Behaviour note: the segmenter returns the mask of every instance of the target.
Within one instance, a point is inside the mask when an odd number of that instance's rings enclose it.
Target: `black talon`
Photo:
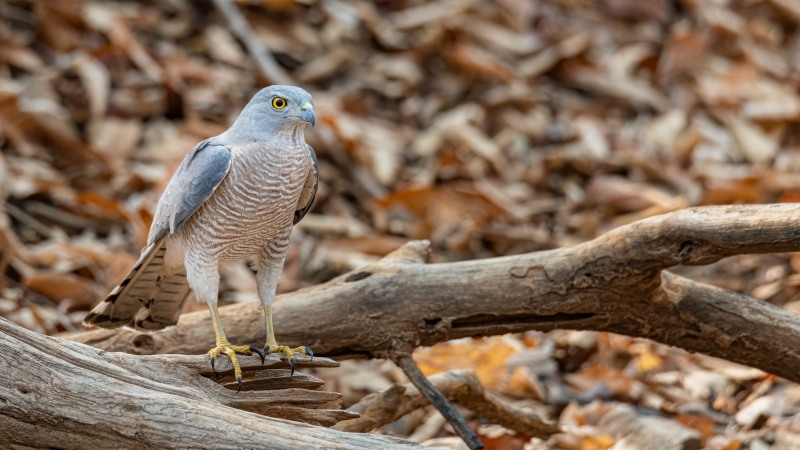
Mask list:
[[[295,361],[294,357],[293,357],[289,359],[291,369],[290,376],[290,377],[292,376],[295,370]]]
[[[238,385],[237,393],[239,393],[242,387],[243,381],[241,376],[237,377]]]
[[[256,347],[251,345],[249,348],[250,348],[250,350],[258,354],[261,359],[263,365],[265,361],[265,353],[262,353],[261,350]]]
[[[265,344],[263,351],[263,352],[265,359],[268,354],[268,350],[269,352],[270,346],[267,344]]]
[[[215,374],[216,373],[215,368],[215,359],[214,357],[209,355],[211,367],[212,367],[212,372],[213,370]]]
[[[314,353],[313,351],[310,347],[306,346],[304,346],[304,348],[306,352],[310,357],[310,359],[312,362],[314,357]]]

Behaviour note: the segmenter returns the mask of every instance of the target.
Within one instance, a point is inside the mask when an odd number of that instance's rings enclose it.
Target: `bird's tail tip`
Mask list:
[[[100,305],[86,315],[82,321],[82,326],[89,328],[102,328],[111,329],[120,328],[129,324],[130,322],[130,318],[126,318],[114,317],[113,312],[104,308],[98,312],[100,306],[106,306],[101,303]]]

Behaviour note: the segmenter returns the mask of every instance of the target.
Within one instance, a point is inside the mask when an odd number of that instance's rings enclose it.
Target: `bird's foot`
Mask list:
[[[227,342],[223,342],[212,349],[208,351],[212,368],[215,370],[215,361],[222,353],[228,356],[234,368],[234,375],[238,383],[238,388],[237,392],[241,391],[242,383],[242,373],[238,359],[237,354],[250,355],[255,351],[260,356],[262,355],[259,349],[251,346],[234,346]]]
[[[297,353],[307,354],[313,359],[314,354],[310,347],[304,346],[293,348],[283,345],[277,345],[277,343],[267,343],[264,347],[263,351],[262,364],[266,355],[276,353],[281,353],[285,354],[290,364],[291,371],[289,376],[293,375],[295,368],[295,361],[294,354]]]

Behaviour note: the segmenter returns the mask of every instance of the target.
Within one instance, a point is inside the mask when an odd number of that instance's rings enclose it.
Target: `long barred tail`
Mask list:
[[[148,330],[158,330],[177,323],[183,305],[190,291],[182,266],[178,272],[164,266],[164,258],[166,251],[165,237],[147,247],[124,280],[84,318],[83,325],[94,326],[111,329],[126,326]]]

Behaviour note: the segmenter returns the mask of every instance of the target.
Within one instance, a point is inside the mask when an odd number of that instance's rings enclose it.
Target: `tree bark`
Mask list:
[[[330,420],[332,416],[325,409],[337,406],[341,395],[294,388],[277,391],[236,393],[201,375],[196,368],[206,367],[207,359],[201,356],[139,356],[105,352],[88,346],[41,335],[24,329],[0,317],[0,364],[4,368],[0,381],[0,441],[4,447],[85,449],[89,448],[203,448],[226,449],[255,448],[285,449],[310,448],[379,448],[400,449],[421,448],[416,444],[382,436],[349,433],[259,415],[280,408],[289,415],[300,410],[316,411],[319,419]],[[244,357],[245,370],[251,374],[261,366],[258,357]],[[339,411],[334,421],[356,417],[353,413]],[[286,365],[277,358],[271,358],[267,365],[271,367]],[[220,368],[224,375],[232,369],[228,361]],[[312,364],[305,360],[298,365]]]
[[[594,240],[573,247],[514,256],[444,264],[424,264],[429,252],[427,241],[414,241],[374,264],[315,287],[281,296],[275,306],[275,323],[278,341],[291,345],[309,345],[319,354],[334,357],[361,356],[391,358],[410,353],[413,349],[456,338],[535,330],[572,329],[605,331],[648,338],[655,341],[745,364],[800,383],[800,318],[770,304],[691,280],[663,271],[671,266],[708,264],[738,254],[800,251],[800,204],[769,205],[719,206],[693,208],[646,219],[614,230]],[[151,334],[109,331],[91,331],[71,336],[73,340],[105,349],[142,354],[165,353],[202,353],[214,338],[207,312],[184,314],[176,327],[164,332]],[[221,308],[221,316],[233,342],[260,342],[265,340],[258,303],[246,303]]]

